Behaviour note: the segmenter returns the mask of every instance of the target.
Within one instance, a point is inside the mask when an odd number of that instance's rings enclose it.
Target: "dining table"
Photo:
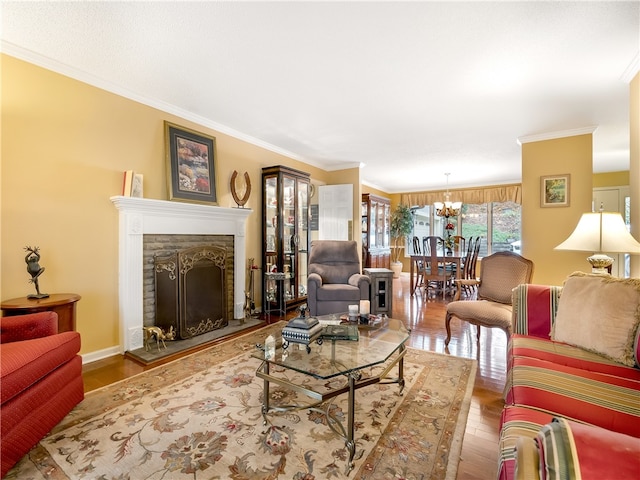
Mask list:
[[[449,263],[455,265],[455,275],[456,279],[462,279],[462,266],[463,260],[466,255],[466,251],[455,249],[450,253],[446,252],[443,250],[439,250],[437,256],[438,262]],[[410,269],[410,295],[414,296],[418,281],[418,271],[416,267],[417,263],[425,260],[425,258],[430,258],[430,256],[425,257],[423,254],[411,254]]]

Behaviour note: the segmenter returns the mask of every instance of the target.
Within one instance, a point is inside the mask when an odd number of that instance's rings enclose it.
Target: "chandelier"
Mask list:
[[[449,177],[450,173],[445,173],[446,177],[446,185],[445,202],[434,202],[435,212],[437,216],[446,218],[451,217],[458,216],[460,212],[462,206],[462,202],[450,202],[449,183]]]

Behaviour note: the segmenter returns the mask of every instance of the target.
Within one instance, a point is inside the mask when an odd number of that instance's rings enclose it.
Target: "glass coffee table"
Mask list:
[[[256,372],[256,376],[264,380],[262,412],[265,426],[267,422],[267,415],[271,413],[305,409],[315,410],[324,414],[331,429],[345,440],[345,445],[349,452],[346,470],[347,475],[353,468],[356,449],[354,438],[355,398],[356,391],[364,387],[379,383],[397,383],[401,394],[404,387],[403,368],[403,361],[406,351],[405,344],[411,333],[399,319],[383,318],[378,325],[358,325],[359,337],[358,341],[348,340],[335,340],[323,338],[310,344],[308,349],[292,345],[285,349],[278,347],[273,357],[266,360],[264,350],[257,350],[252,356],[263,361]],[[270,373],[271,364],[322,380],[342,376],[345,380],[342,386],[331,390],[319,392]],[[313,401],[306,405],[270,406],[269,389],[270,382],[307,395]],[[330,413],[331,401],[322,408],[318,408],[324,403],[344,393],[348,393],[347,426]],[[371,376],[362,376],[362,370],[377,365],[381,367]],[[338,317],[330,315],[316,317],[320,320],[328,320]],[[397,376],[391,376],[390,372],[397,366]]]

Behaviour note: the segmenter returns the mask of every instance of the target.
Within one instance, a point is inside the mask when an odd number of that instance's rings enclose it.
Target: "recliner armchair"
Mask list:
[[[366,275],[361,274],[360,261],[356,241],[316,240],[311,243],[311,250],[309,260],[307,290],[307,302],[311,316],[348,312],[348,305],[359,304],[360,300],[370,300],[370,278]]]

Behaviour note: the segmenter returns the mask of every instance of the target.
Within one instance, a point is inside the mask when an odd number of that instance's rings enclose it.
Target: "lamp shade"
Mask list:
[[[583,214],[573,233],[563,242],[554,248],[557,250],[587,251],[597,253],[607,252],[612,253],[621,253],[640,254],[640,244],[629,233],[620,213],[606,212],[588,213]]]

